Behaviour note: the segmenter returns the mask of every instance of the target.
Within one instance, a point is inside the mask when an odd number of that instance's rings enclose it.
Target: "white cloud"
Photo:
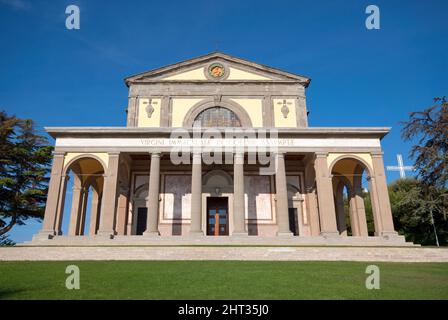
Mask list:
[[[4,5],[8,6],[16,10],[27,10],[31,8],[31,6],[30,2],[23,0],[0,0],[0,3]]]

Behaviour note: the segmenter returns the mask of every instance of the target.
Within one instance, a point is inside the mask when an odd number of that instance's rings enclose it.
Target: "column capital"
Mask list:
[[[275,152],[275,156],[279,158],[284,158],[285,154],[284,152]]]
[[[121,152],[115,151],[111,152],[108,152],[108,156],[111,157],[117,157],[121,154],[119,153]]]
[[[54,151],[52,152],[53,158],[60,157],[65,157],[66,152],[65,154],[65,152],[58,151]]]
[[[384,153],[383,151],[374,151],[369,153],[372,155],[370,156],[375,157],[383,157]]]
[[[149,153],[151,157],[152,158],[160,158],[161,156],[161,152],[149,152]]]
[[[234,153],[234,165],[237,164],[244,164],[244,153],[237,152],[239,153]]]
[[[328,152],[315,152],[315,157],[318,158],[326,158],[328,156]]]

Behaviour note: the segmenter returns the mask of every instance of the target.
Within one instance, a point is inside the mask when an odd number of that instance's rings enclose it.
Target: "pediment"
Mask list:
[[[172,65],[134,75],[126,78],[125,81],[128,86],[130,83],[159,82],[207,82],[211,81],[230,82],[239,82],[243,81],[258,82],[275,82],[280,81],[299,82],[306,86],[310,83],[310,79],[304,76],[294,74],[252,62],[220,53],[216,52],[207,55],[177,63]]]

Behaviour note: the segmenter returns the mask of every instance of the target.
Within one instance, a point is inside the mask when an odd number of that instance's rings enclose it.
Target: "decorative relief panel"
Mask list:
[[[138,127],[160,127],[160,122],[161,98],[139,98],[138,121]]]
[[[171,220],[190,219],[191,215],[191,176],[187,175],[165,175],[164,183],[163,204],[163,215],[164,219]]]
[[[245,199],[246,217],[247,219],[268,220],[272,220],[271,181],[270,176],[244,176],[245,188]]]

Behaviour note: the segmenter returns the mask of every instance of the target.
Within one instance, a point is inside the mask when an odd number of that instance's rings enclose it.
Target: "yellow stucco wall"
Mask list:
[[[297,127],[295,99],[273,99],[274,119],[275,127]],[[286,100],[287,106],[289,108],[289,112],[286,119],[284,116],[281,110],[283,106],[283,100]]]
[[[175,75],[164,78],[162,79],[165,80],[207,80],[207,79],[204,73],[204,66],[200,68],[188,71]]]
[[[253,127],[263,127],[263,118],[262,99],[232,99],[230,100],[240,105],[248,114],[251,120]]]
[[[140,98],[139,100],[138,117],[138,127],[160,127],[161,101],[161,99],[151,99],[151,104],[154,109],[154,111],[151,116],[151,118],[149,118],[147,112],[146,113],[146,108],[148,105],[150,99],[148,98]]]
[[[171,121],[172,127],[182,127],[185,116],[191,107],[192,107],[197,103],[203,100],[204,99],[182,98],[175,98],[173,99],[172,100],[172,117]]]
[[[64,158],[64,168],[70,161],[79,156],[84,155],[87,157],[89,155],[93,155],[101,159],[107,169],[109,158],[107,153],[66,153],[65,157]]]
[[[271,80],[270,78],[266,77],[253,73],[230,67],[229,70],[229,75],[227,79],[230,80]]]
[[[371,167],[369,168],[373,168],[373,164],[372,159],[370,153],[329,153],[327,157],[327,162],[328,168],[330,168],[335,160],[336,159],[343,156],[353,156],[357,157],[361,159]]]

